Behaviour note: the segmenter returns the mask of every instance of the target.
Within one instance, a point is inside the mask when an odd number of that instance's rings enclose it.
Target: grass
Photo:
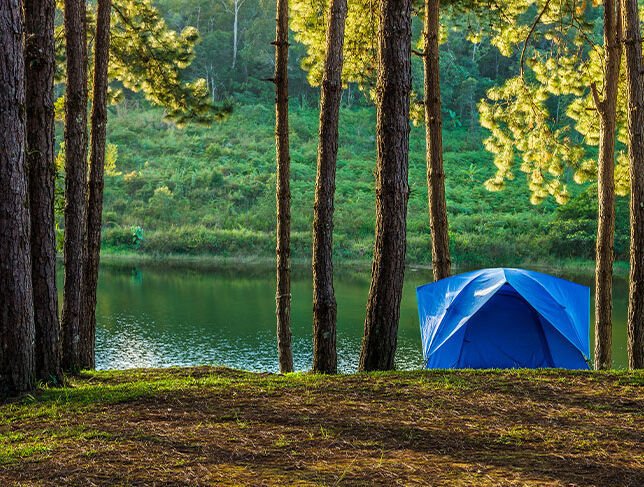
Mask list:
[[[212,255],[230,259],[256,256],[269,260],[275,251],[275,174],[273,110],[268,104],[238,104],[228,120],[209,127],[190,125],[181,130],[163,121],[159,109],[117,110],[110,115],[109,141],[118,147],[117,172],[106,177],[105,190],[103,246],[106,250],[154,255]],[[596,189],[569,181],[573,198],[567,206],[559,207],[550,199],[538,206],[532,206],[525,176],[519,172],[516,179],[508,182],[503,192],[488,192],[483,183],[496,172],[490,154],[483,149],[484,131],[451,127],[444,130],[447,203],[453,261],[459,265],[496,265],[517,266],[528,260],[555,263],[562,259],[593,259],[596,234]],[[375,204],[374,182],[375,146],[375,111],[371,108],[342,108],[335,200],[334,229],[335,258],[339,261],[369,261],[373,247]],[[318,109],[294,106],[291,111],[291,134],[292,258],[302,260],[310,258],[314,191],[318,137]],[[411,128],[409,168],[410,192],[407,221],[407,262],[424,266],[431,262],[426,180],[425,136],[423,127]],[[628,260],[628,200],[619,197],[617,205],[615,257]]]
[[[203,367],[82,373],[64,388],[46,388],[31,396],[0,405],[0,485],[306,485],[578,485],[644,486],[644,372],[494,371],[430,371],[381,373],[335,376],[255,374],[227,369]]]

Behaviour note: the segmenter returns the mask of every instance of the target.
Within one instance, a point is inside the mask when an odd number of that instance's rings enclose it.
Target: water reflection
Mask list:
[[[233,272],[200,272],[192,270],[163,270],[155,268],[126,268],[102,267],[98,293],[97,324],[97,367],[101,369],[118,368],[183,366],[202,364],[222,365],[256,371],[276,371],[274,280],[270,271],[248,276]],[[336,294],[338,302],[338,350],[339,370],[346,372],[355,371],[358,361],[369,278],[367,273],[336,279]],[[398,345],[397,364],[398,369],[415,369],[423,365],[415,297],[415,287],[431,280],[431,272],[424,270],[408,271],[404,289]],[[311,365],[312,288],[309,275],[299,273],[292,282],[292,320],[294,363],[296,370],[308,370]],[[626,304],[627,288],[624,280],[615,280],[615,302],[614,359],[616,367],[626,367]],[[567,277],[588,285],[592,285],[592,276]]]

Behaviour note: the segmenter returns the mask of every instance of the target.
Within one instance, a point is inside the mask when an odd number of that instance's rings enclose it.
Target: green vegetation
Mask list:
[[[45,388],[21,400],[0,406],[0,481],[4,484],[18,482],[74,485],[109,482],[120,485],[158,483],[191,485],[252,484],[271,485],[404,484],[425,483],[431,477],[436,484],[463,485],[588,485],[589,479],[600,485],[641,485],[644,480],[644,463],[639,426],[644,408],[643,372],[485,371],[444,371],[398,372],[334,376],[291,374],[285,376],[200,367],[188,369],[114,371],[85,373],[71,380],[67,388]]]
[[[103,248],[108,252],[159,256],[178,255],[271,259],[274,255],[275,181],[273,86],[265,81],[273,71],[274,3],[188,0],[158,0],[140,5],[128,0],[115,3],[112,92],[120,102],[110,112],[108,162],[117,161],[117,173],[106,178]],[[596,234],[596,190],[593,184],[576,185],[574,178],[580,167],[562,167],[556,178],[565,188],[569,204],[559,207],[551,197],[534,207],[534,175],[516,171],[517,179],[504,182],[505,192],[489,193],[484,185],[498,178],[499,167],[518,163],[521,147],[496,168],[498,154],[484,149],[490,133],[479,124],[479,101],[519,74],[519,49],[510,48],[523,37],[485,9],[468,11],[450,3],[442,12],[441,67],[445,157],[452,254],[457,265],[495,265],[552,264],[565,260],[593,260]],[[374,218],[375,114],[369,100],[374,68],[373,19],[363,24],[349,21],[338,171],[335,226],[336,257],[344,262],[371,260]],[[294,2],[290,67],[293,228],[293,261],[306,261],[310,256],[318,122],[318,87],[324,33],[323,2]],[[200,103],[189,103],[191,96],[178,96],[189,105],[202,106],[207,98],[214,107],[233,107],[233,112],[225,121],[208,126],[190,124],[178,129],[176,122],[185,122],[190,117],[177,117],[177,104],[162,98],[161,91],[135,83],[157,72],[168,72],[147,60],[149,35],[132,31],[122,15],[131,11],[151,18],[149,29],[171,30],[169,53],[179,37],[189,40],[173,75],[174,85],[198,89]],[[413,105],[413,118],[421,124],[412,130],[410,160],[410,196],[408,227],[408,262],[421,266],[431,262],[425,176],[425,145],[419,104]],[[587,165],[596,158],[595,128],[582,131],[564,111],[557,122],[577,127],[565,141]],[[616,258],[626,260],[628,250],[628,211],[626,198],[619,198],[616,243]],[[599,44],[601,37],[601,9],[588,7],[582,30]],[[548,44],[533,42],[528,53],[529,74],[537,68],[534,57],[549,52]],[[422,61],[413,57],[414,97],[422,98]],[[539,141],[535,164],[548,164],[550,147]],[[516,4],[510,12],[525,24],[529,1]],[[414,43],[421,37],[421,18],[414,18]],[[361,16],[371,4],[359,2],[353,15]],[[516,111],[512,104],[495,112],[497,116]],[[152,108],[145,99],[164,106],[164,110]],[[548,109],[560,111],[550,99]],[[482,119],[490,127],[489,116]]]
[[[209,127],[190,125],[182,129],[162,120],[162,111],[118,108],[110,116],[109,142],[118,146],[118,174],[106,177],[104,225],[104,248],[109,251],[152,254],[212,254],[222,257],[256,256],[270,258],[274,253],[275,199],[273,113],[272,106],[261,104],[238,105],[227,120]],[[491,155],[483,149],[481,131],[447,126],[444,144],[452,251],[457,263],[513,265],[529,262],[551,263],[563,259],[589,259],[593,257],[596,222],[596,200],[594,186],[573,186],[573,196],[568,205],[560,206],[550,199],[538,206],[530,205],[530,193],[522,176],[508,183],[504,192],[487,192],[483,183],[495,173]],[[372,248],[374,212],[375,118],[373,108],[343,108],[338,163],[335,232],[336,257],[345,260],[370,260]],[[315,107],[293,103],[291,124],[293,223],[293,258],[302,260],[310,257],[318,115]],[[410,171],[411,192],[408,221],[408,261],[417,264],[430,263],[425,167],[425,145],[423,127],[414,127],[411,134]],[[628,251],[628,211],[626,197],[618,200],[617,257],[625,259]]]

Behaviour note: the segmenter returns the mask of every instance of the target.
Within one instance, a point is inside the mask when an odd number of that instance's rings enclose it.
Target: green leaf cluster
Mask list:
[[[532,194],[531,200],[535,205],[551,195],[558,203],[566,203],[570,195],[568,187],[571,182],[582,183],[596,179],[597,166],[594,149],[599,143],[599,119],[591,92],[592,84],[602,96],[603,89],[602,9],[596,5],[574,0],[555,2],[544,0],[526,0],[516,3],[521,7],[511,11],[511,21],[517,25],[529,18],[533,18],[530,37],[526,35],[529,30],[518,36],[516,28],[511,26],[497,30],[494,42],[505,53],[523,51],[524,74],[508,79],[503,85],[490,89],[479,105],[480,124],[491,132],[484,145],[494,156],[497,173],[485,183],[490,190],[502,189],[505,181],[514,178],[515,167],[525,174]],[[629,183],[625,150],[626,138],[626,101],[622,74],[618,96],[617,122],[619,143],[615,175],[617,194],[627,194]]]
[[[226,100],[218,104],[211,102],[204,78],[186,79],[185,72],[194,59],[194,50],[200,39],[198,29],[186,26],[181,32],[171,30],[152,0],[114,0],[112,4],[111,35],[109,70],[110,87],[109,91],[110,103],[117,103],[123,100],[124,89],[132,93],[141,93],[147,101],[164,108],[166,118],[181,126],[188,121],[207,123],[225,116],[232,107]],[[61,12],[64,4],[59,0],[56,27],[56,42],[57,64],[56,80],[58,84],[57,91],[60,95],[56,101],[57,117],[61,120],[64,107],[64,96],[61,91],[66,79],[65,68],[64,28]],[[95,28],[95,4],[89,2],[87,10],[88,34],[88,80],[91,94],[93,55],[92,45]]]

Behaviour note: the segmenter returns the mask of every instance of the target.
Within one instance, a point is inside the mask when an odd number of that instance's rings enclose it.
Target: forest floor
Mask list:
[[[226,369],[201,367],[180,369],[116,371],[85,373],[71,380],[66,388],[45,388],[30,396],[0,405],[0,485],[439,485],[462,486],[522,485],[545,486],[644,486],[644,373],[612,372],[516,371],[421,371],[334,376],[257,374]]]

